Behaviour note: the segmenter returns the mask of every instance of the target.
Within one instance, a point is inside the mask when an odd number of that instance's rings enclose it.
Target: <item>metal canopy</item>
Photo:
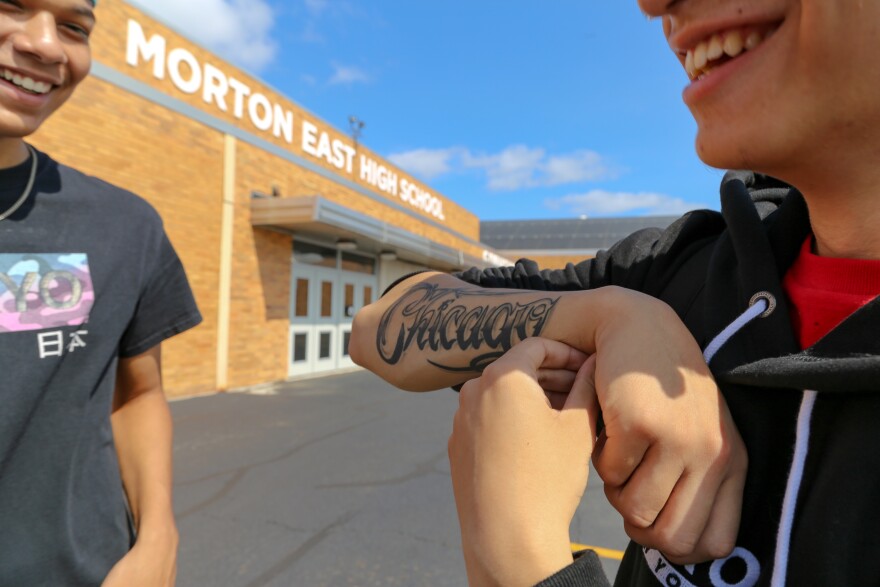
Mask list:
[[[373,253],[384,251],[394,251],[399,259],[409,261],[443,270],[451,270],[474,266],[485,267],[489,265],[484,260],[450,247],[433,242],[427,238],[353,210],[318,195],[294,197],[271,197],[254,194],[251,203],[251,223],[255,227],[327,239],[356,241],[358,250]]]

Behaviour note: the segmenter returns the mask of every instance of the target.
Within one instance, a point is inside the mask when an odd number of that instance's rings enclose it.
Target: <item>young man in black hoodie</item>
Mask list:
[[[113,587],[169,587],[174,584],[178,536],[172,509],[171,417],[161,385],[161,341],[197,324],[201,319],[179,260],[154,209],[138,197],[52,160],[23,140],[63,105],[88,74],[91,62],[89,39],[97,21],[92,0],[1,0],[0,5],[0,365],[2,406],[0,413],[0,585],[20,587],[94,586]]]
[[[880,63],[880,2],[855,0],[639,0],[643,12],[662,19],[665,35],[691,81],[683,95],[698,124],[697,152],[705,163],[721,168],[757,170],[727,174],[721,188],[721,213],[698,210],[666,229],[639,232],[593,259],[559,271],[542,271],[525,259],[513,267],[447,276],[423,273],[398,284],[356,321],[356,359],[402,387],[427,390],[483,374],[463,387],[449,448],[466,564],[473,585],[599,585],[605,582],[592,555],[572,561],[567,551],[568,525],[586,482],[585,460],[593,447],[596,393],[604,422],[592,457],[611,501],[623,515],[631,543],[615,582],[620,585],[779,586],[880,585],[877,489],[880,483],[880,336],[880,246],[877,154],[880,150]],[[554,392],[571,390],[564,402]]]

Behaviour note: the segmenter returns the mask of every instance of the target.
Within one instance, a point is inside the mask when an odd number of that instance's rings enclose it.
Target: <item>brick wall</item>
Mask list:
[[[205,320],[202,325],[163,344],[163,367],[166,392],[175,397],[216,391],[220,285],[222,204],[224,168],[224,136],[221,132],[93,77],[82,84],[72,98],[31,140],[35,145],[60,161],[141,195],[160,212],[171,240],[183,262]],[[250,196],[253,191],[270,192],[275,185],[284,196],[317,195],[479,258],[484,249],[447,231],[362,194],[342,184],[237,139],[229,326],[228,388],[233,388],[286,378],[287,371],[288,334],[292,236],[251,227]],[[99,24],[92,41],[94,60],[305,158],[297,137],[303,116],[338,139],[346,136],[240,71],[119,0],[102,0],[98,8]],[[167,38],[168,48],[183,47],[203,63],[207,61],[294,111],[296,132],[293,146],[270,134],[260,135],[245,123],[206,105],[199,95],[184,95],[167,79],[155,80],[149,67],[132,68],[124,62],[128,18],[139,21],[148,36],[155,32]],[[442,224],[477,241],[480,226],[475,215],[428,189],[443,200],[446,219]],[[384,164],[392,167],[362,146],[359,151]],[[355,172],[345,178],[367,188]],[[333,172],[331,165],[312,158],[311,162]],[[400,203],[394,196],[371,190],[391,202]],[[399,170],[395,170],[402,177],[424,186]]]

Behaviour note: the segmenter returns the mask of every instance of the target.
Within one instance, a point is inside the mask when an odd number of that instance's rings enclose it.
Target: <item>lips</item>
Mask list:
[[[767,25],[759,27],[753,26],[735,28],[713,34],[709,37],[702,40],[686,51],[684,64],[686,72],[691,80],[698,80],[708,75],[716,68],[760,46],[765,40],[771,36],[778,26]]]
[[[36,80],[29,76],[4,68],[0,68],[0,76],[8,82],[29,93],[37,95],[43,95],[48,93],[54,86],[50,83],[44,81]]]

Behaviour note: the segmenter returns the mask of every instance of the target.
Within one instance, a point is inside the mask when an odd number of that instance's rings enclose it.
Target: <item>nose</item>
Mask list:
[[[53,14],[46,12],[37,12],[24,21],[23,25],[13,39],[13,46],[16,51],[27,54],[43,63],[49,64],[66,63],[67,57],[62,41],[58,36],[58,26]]]

